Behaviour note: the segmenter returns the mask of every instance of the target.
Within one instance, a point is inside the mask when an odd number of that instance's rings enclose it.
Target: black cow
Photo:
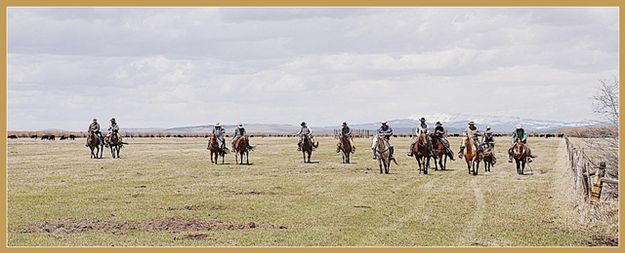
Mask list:
[[[72,134],[73,135],[69,135],[69,139],[74,140],[75,140],[76,136]]]
[[[16,135],[11,135],[7,137],[9,138],[7,139],[18,139],[18,136]]]
[[[68,136],[64,135],[62,137],[61,135],[59,139],[62,140],[67,140],[68,138]]]
[[[42,135],[41,140],[48,140],[49,139],[49,135]]]

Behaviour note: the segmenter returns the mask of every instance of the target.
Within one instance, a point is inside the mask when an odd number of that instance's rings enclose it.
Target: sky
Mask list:
[[[8,130],[40,130],[47,129],[86,130],[93,117],[104,123],[114,116],[122,128],[172,127],[213,124],[264,123],[283,123],[296,125],[303,120],[313,126],[332,126],[344,121],[362,123],[443,113],[461,113],[563,121],[579,121],[597,119],[592,110],[592,99],[600,80],[618,78],[618,8],[8,8]]]

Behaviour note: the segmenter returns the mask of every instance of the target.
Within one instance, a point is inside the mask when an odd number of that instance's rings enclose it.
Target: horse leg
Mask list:
[[[383,172],[382,159],[380,159],[382,158],[378,159],[380,171],[380,174],[383,174]]]
[[[475,162],[474,163],[475,167],[474,171],[474,175],[478,175],[479,173],[479,166],[480,162],[479,160]]]
[[[246,159],[246,164],[249,165],[249,151],[246,150],[245,154],[247,155],[245,155]]]
[[[390,172],[390,166],[391,162],[389,157],[389,160],[386,161],[385,168],[385,174],[389,174]]]

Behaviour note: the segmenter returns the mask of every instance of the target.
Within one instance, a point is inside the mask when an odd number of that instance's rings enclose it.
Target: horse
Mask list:
[[[482,151],[476,148],[475,143],[475,142],[472,137],[466,136],[465,136],[464,140],[464,144],[465,148],[463,152],[463,155],[465,160],[467,164],[469,174],[478,175],[479,165],[479,163],[482,158]]]
[[[517,172],[519,175],[523,175],[524,171],[525,165],[527,162],[528,154],[527,156],[528,151],[527,147],[521,140],[517,140],[516,144],[513,147],[513,157],[516,163],[516,168]]]
[[[340,141],[337,146],[337,153],[342,152],[343,159],[342,163],[345,163],[349,164],[350,162],[350,155],[353,151],[353,148],[350,141],[348,136],[344,135],[340,137]]]
[[[419,167],[419,173],[420,175],[423,170],[423,173],[427,175],[429,170],[430,156],[429,148],[427,144],[427,135],[425,132],[421,133],[417,140],[417,141],[411,150],[416,160]]]
[[[92,131],[88,137],[88,145],[91,151],[91,158],[102,158],[102,154],[104,149],[104,143],[100,142],[100,140],[93,131]],[[94,149],[96,149],[96,151],[94,154]]]
[[[249,164],[249,151],[254,149],[253,148],[249,143],[249,138],[246,134],[245,136],[242,136],[237,139],[233,146],[233,150],[235,151],[235,158],[236,162],[240,164],[243,164],[243,159],[245,154],[246,160],[246,164],[250,165]],[[239,163],[238,158],[237,154],[241,155],[240,156],[240,163]]]
[[[304,163],[311,163],[311,162],[310,158],[314,148],[317,148],[319,144],[318,142],[314,143],[313,143],[308,135],[304,135],[301,145],[301,148],[303,156]]]
[[[209,137],[208,145],[207,149],[210,151],[211,163],[217,164],[219,156],[223,157],[222,158],[222,164],[224,164],[225,150],[221,148],[218,140],[215,134],[210,132]]]
[[[376,151],[377,155],[376,155],[379,165],[380,170],[380,174],[385,173],[385,174],[389,174],[390,170],[390,164],[391,160],[397,165],[398,165],[394,158],[390,158],[390,144],[388,140],[384,137],[380,135],[376,135],[377,141]]]
[[[107,144],[111,151],[112,157],[113,158],[120,158],[119,154],[120,152],[121,147],[122,149],[124,143],[120,140],[117,132],[113,132],[109,137],[107,140]]]
[[[494,146],[492,146],[489,144],[484,144],[485,148],[484,154],[483,157],[485,172],[491,172],[491,169],[494,165],[496,161],[495,159],[494,150]]]
[[[448,156],[447,151],[443,142],[433,135],[432,136],[431,140],[432,139],[434,151],[433,150],[434,155],[433,159],[434,157],[435,170],[441,169],[442,170],[446,170],[446,164]]]

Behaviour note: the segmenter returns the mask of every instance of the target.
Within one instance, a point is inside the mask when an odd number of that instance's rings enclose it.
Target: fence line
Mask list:
[[[578,148],[569,140],[568,136],[564,136],[568,157],[569,166],[575,175],[574,177],[575,189],[582,194],[583,199],[591,205],[592,205],[599,201],[600,199],[604,183],[613,184],[617,184],[619,180],[605,177],[606,163],[602,161],[598,165],[588,158],[582,149]]]

